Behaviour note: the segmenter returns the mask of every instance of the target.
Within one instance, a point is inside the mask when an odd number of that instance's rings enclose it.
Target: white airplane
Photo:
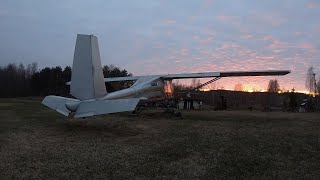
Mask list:
[[[172,98],[173,89],[172,84],[172,79],[201,78],[207,78],[212,77],[213,79],[202,85],[203,86],[224,77],[255,76],[266,76],[285,75],[291,72],[287,70],[247,71],[217,72],[188,73],[182,74],[153,75],[145,76],[116,77],[110,78],[104,78],[102,69],[97,37],[93,35],[86,35],[78,34],[77,37],[74,55],[71,80],[70,85],[70,93],[74,98],[69,98],[51,95],[45,97],[42,103],[52,109],[66,116],[73,114],[75,118],[87,117],[91,116],[128,111],[134,111],[139,103],[151,101],[160,101]],[[135,81],[131,87],[110,93],[106,92],[105,82],[113,82],[116,81]]]

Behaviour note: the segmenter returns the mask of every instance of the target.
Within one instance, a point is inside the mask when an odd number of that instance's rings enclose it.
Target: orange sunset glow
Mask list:
[[[136,76],[142,75],[232,71],[277,70],[292,70],[287,76],[275,77],[223,78],[215,83],[217,87],[232,90],[237,83],[241,83],[246,91],[265,91],[270,79],[278,79],[281,89],[288,90],[294,88],[298,91],[308,91],[305,87],[306,71],[310,66],[314,66],[317,79],[320,79],[320,40],[320,7],[319,2],[303,0],[295,2],[283,1],[234,1],[230,2],[210,0],[200,1],[175,1],[163,0],[161,1],[147,1],[143,3],[136,3],[129,1],[102,2],[98,5],[93,3],[78,4],[77,11],[70,11],[72,6],[71,2],[48,4],[39,0],[44,7],[30,6],[18,6],[16,1],[8,1],[0,6],[1,27],[0,32],[0,52],[1,56],[0,67],[9,63],[17,63],[30,64],[35,61],[40,67],[71,66],[74,48],[74,40],[77,33],[96,34],[99,38],[102,65],[114,65],[124,69]],[[91,16],[84,16],[82,12],[87,12]],[[202,83],[209,81],[203,78]],[[40,14],[38,9],[43,9]]]

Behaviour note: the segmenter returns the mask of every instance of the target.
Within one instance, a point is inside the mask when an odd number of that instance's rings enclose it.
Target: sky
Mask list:
[[[77,34],[94,34],[99,38],[100,51],[103,65],[114,65],[127,70],[134,75],[163,74],[220,71],[267,70],[292,70],[291,74],[281,77],[261,77],[223,78],[214,85],[228,89],[234,89],[235,84],[240,83],[247,89],[265,90],[270,79],[278,79],[281,88],[288,90],[294,88],[299,91],[304,91],[306,74],[308,67],[313,65],[319,77],[320,73],[320,1],[316,0],[273,0],[263,1],[241,0],[109,0],[95,0],[91,1],[77,0],[58,0],[54,1],[44,0],[1,0],[0,5],[0,67],[13,62],[26,64],[37,62],[40,68],[58,66],[71,66]],[[203,83],[211,79],[201,79]],[[191,81],[179,81],[186,84]]]

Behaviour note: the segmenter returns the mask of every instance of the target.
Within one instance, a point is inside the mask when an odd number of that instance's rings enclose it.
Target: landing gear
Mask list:
[[[180,112],[175,112],[175,111],[172,107],[172,105],[171,107],[169,103],[167,106],[168,107],[166,107],[164,112],[167,113],[169,113],[177,117],[182,117],[182,113]]]
[[[138,116],[143,110],[148,109],[158,109],[160,108],[164,110],[164,113],[171,114],[169,115],[174,115],[176,117],[182,117],[182,116],[181,112],[175,112],[175,108],[174,110],[175,104],[170,101],[164,101],[166,102],[158,103],[150,103],[140,104],[136,107],[134,111],[131,112],[131,115],[136,116]]]

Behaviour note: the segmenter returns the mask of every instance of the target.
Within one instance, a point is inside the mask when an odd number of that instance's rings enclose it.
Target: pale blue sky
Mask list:
[[[94,1],[74,0],[59,0],[55,1],[41,0],[0,0],[0,65],[5,65],[10,62],[25,63],[37,62],[40,67],[51,66],[62,66],[71,65],[76,35],[77,33],[88,34],[95,34],[99,39],[102,64],[112,64],[126,69],[136,75],[213,71],[248,70],[279,69],[291,69],[293,73],[285,77],[279,77],[280,85],[288,90],[294,87],[299,90],[304,90],[305,73],[310,65],[314,66],[320,75],[320,2],[315,0],[273,0],[263,1],[241,0],[236,1],[226,0],[187,0],[161,0],[157,1],[147,0],[118,0],[110,1],[98,0]],[[231,90],[237,82],[258,89],[265,89],[270,77],[260,78],[226,78],[218,83]]]

